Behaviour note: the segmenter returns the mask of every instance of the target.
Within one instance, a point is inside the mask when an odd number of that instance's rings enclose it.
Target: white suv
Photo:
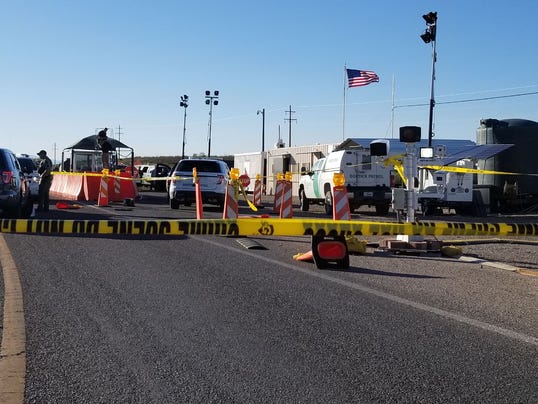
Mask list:
[[[213,204],[223,207],[225,198],[226,186],[229,179],[229,168],[225,162],[221,160],[211,159],[185,159],[179,161],[175,166],[171,174],[175,178],[170,181],[168,192],[170,207],[173,209],[178,209],[180,204],[188,206],[196,202],[195,195],[195,185],[193,179],[193,168],[196,168],[202,195],[202,203]]]

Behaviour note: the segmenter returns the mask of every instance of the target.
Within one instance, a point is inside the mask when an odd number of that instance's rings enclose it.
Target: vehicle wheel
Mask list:
[[[173,209],[179,209],[179,201],[174,198],[171,198],[169,202],[170,202],[170,208]]]
[[[384,215],[388,214],[389,210],[389,205],[385,204],[381,205],[375,205],[376,214],[379,215]]]
[[[332,194],[330,190],[328,190],[325,195],[324,205],[325,209],[325,213],[328,215],[332,215],[333,213],[333,207]]]
[[[299,191],[299,195],[300,207],[301,211],[307,212],[309,209],[309,201],[306,197],[304,189],[300,189]]]

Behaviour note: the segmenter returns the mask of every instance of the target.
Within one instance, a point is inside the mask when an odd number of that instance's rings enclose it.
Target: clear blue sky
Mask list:
[[[204,90],[220,90],[219,105],[213,108],[211,155],[219,155],[260,151],[262,119],[257,110],[266,109],[265,150],[277,143],[279,130],[286,145],[289,137],[286,109],[292,107],[292,145],[342,142],[344,67],[376,71],[381,82],[347,90],[346,102],[345,137],[390,137],[392,81],[395,77],[395,128],[406,125],[419,125],[427,137],[429,107],[401,107],[410,104],[429,104],[432,47],[419,39],[426,27],[422,14],[438,11],[434,133],[439,138],[474,139],[481,118],[523,118],[538,121],[538,94],[448,105],[443,102],[534,92],[538,92],[538,0],[440,1],[399,0],[370,2],[348,1],[242,1],[40,0],[2,0],[0,10],[1,75],[0,102],[0,145],[19,153],[35,153],[43,147],[60,158],[62,150],[101,127],[113,128],[116,139],[121,125],[121,140],[135,149],[136,156],[180,155],[184,113],[179,104],[181,94],[188,94],[186,154],[208,152],[208,107],[205,103]]]

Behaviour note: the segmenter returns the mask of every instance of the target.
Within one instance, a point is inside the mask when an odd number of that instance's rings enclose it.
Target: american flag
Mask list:
[[[364,86],[374,82],[379,82],[379,78],[375,72],[362,70],[347,69],[348,83],[349,88],[353,87]]]

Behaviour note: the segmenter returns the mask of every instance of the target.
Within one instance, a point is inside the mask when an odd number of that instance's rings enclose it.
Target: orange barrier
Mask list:
[[[333,192],[333,220],[351,220],[351,215],[349,205],[348,194],[346,186],[334,186],[332,190]]]
[[[108,186],[109,178],[106,176],[102,176],[100,179],[100,185],[98,198],[97,205],[100,206],[109,206],[108,190]]]
[[[53,175],[53,180],[50,191],[50,197],[57,200],[61,199],[75,201],[98,201],[101,176],[96,176],[94,172],[91,176],[80,173],[76,175],[69,173],[57,173]],[[122,172],[120,176],[120,193],[111,193],[109,196],[109,201],[119,202],[129,198],[134,199],[138,196],[136,185],[131,176],[127,173]],[[108,177],[108,189],[114,189],[115,179]]]
[[[69,200],[73,201],[84,200],[83,183],[83,176],[73,176],[65,174],[54,174],[52,183],[50,191],[50,199],[60,199]]]
[[[229,183],[226,188],[225,201],[223,213],[223,219],[238,219],[238,202],[235,193],[235,189],[233,185]]]
[[[98,200],[101,178],[100,176],[84,176],[84,195],[86,201],[94,201]]]
[[[252,198],[252,202],[255,207],[262,207],[262,187],[261,180],[257,179],[255,181],[253,194]]]
[[[120,175],[121,178],[126,178],[120,180],[120,193],[118,197],[120,201],[130,198],[135,199],[138,195],[138,190],[135,182],[130,174],[126,172],[122,172]]]
[[[292,183],[289,181],[282,181],[282,190],[281,194],[282,194],[280,206],[280,218],[293,218]]]
[[[120,170],[116,170],[114,173],[116,177],[114,177],[114,195],[115,199],[121,197],[121,181],[119,177],[120,173]]]
[[[276,182],[274,200],[273,208],[273,212],[278,213],[279,213],[281,209],[280,209],[282,197],[283,187],[283,180],[277,180]]]

